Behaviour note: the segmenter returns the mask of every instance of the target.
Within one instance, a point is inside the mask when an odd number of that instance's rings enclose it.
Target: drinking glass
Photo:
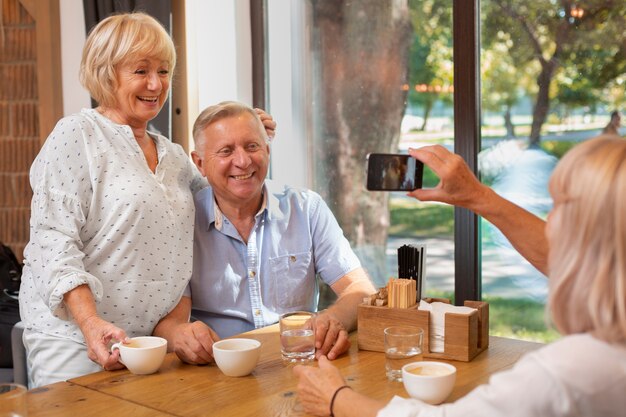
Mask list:
[[[389,380],[396,381],[402,381],[402,367],[409,363],[423,360],[423,336],[424,332],[422,328],[407,326],[393,326],[384,329],[384,340],[386,360],[386,374]]]
[[[281,352],[283,360],[289,362],[300,362],[313,360],[315,356],[315,313],[303,311],[297,311],[281,315],[279,320],[281,344]]]
[[[27,388],[21,384],[11,383],[0,383],[0,417],[27,417],[27,411],[26,398]]]

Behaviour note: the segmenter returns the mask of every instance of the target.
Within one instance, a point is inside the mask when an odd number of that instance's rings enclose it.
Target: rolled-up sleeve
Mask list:
[[[45,190],[43,186],[36,188],[33,197],[31,220],[32,228],[31,244],[36,245],[40,259],[38,263],[42,279],[36,281],[37,289],[40,295],[53,313],[60,318],[65,319],[69,318],[63,302],[64,294],[81,285],[88,284],[97,302],[102,298],[102,285],[98,279],[85,271],[83,263],[84,254],[82,250],[83,244],[78,233],[85,221],[86,215],[83,211],[80,201],[54,189]]]

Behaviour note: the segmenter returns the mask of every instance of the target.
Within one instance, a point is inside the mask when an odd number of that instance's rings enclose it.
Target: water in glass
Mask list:
[[[402,367],[409,363],[423,360],[422,350],[417,347],[408,347],[408,349],[404,349],[395,347],[391,347],[386,349],[386,374],[389,380],[402,381]]]
[[[281,333],[281,351],[283,359],[289,361],[301,361],[314,359],[315,351],[315,344],[314,331],[310,329],[296,329],[292,330],[286,330]]]

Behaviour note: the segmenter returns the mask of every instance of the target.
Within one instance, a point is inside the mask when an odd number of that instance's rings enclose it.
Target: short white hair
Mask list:
[[[259,116],[253,108],[242,103],[234,101],[225,101],[208,107],[201,112],[194,123],[192,132],[196,149],[203,149],[205,137],[204,139],[203,131],[210,125],[218,121],[226,118],[243,114],[251,114],[258,122],[260,134],[268,145],[270,141],[263,124]]]

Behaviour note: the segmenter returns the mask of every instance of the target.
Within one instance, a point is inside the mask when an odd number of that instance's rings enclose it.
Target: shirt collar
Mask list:
[[[279,196],[284,194],[284,187],[271,181],[272,180],[266,180],[264,185],[267,202],[268,220],[280,220],[287,216],[286,215],[281,208]]]
[[[103,121],[118,131],[125,134],[129,138],[134,138],[133,131],[129,125],[119,124],[110,119],[102,114],[94,108],[82,109],[81,113],[90,115],[92,118],[96,118]],[[167,148],[165,142],[169,142],[169,140],[159,132],[150,124],[147,125],[146,132],[154,140],[157,150],[157,154],[159,165],[161,165],[161,161],[165,156],[167,152]]]
[[[220,231],[222,230],[224,220],[225,216],[221,211],[215,199],[214,193],[212,193],[212,202],[213,210],[209,210],[209,226],[213,221],[215,224],[215,228]],[[262,196],[263,198],[261,207],[255,215],[255,218],[262,214],[268,206],[268,194],[266,184],[263,185]]]

